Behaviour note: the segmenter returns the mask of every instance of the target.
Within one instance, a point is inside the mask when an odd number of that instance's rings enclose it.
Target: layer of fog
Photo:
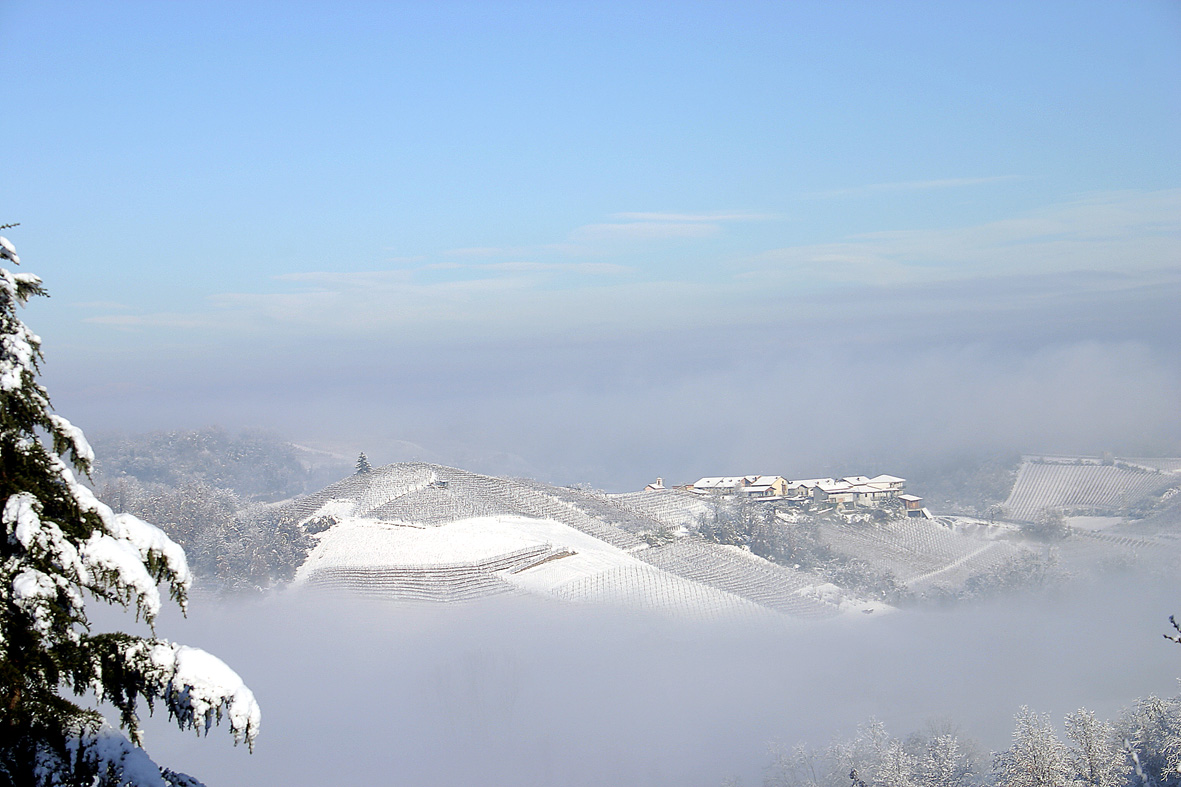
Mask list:
[[[351,457],[363,450],[377,463],[419,458],[496,474],[525,475],[562,483],[585,482],[613,490],[636,489],[657,476],[681,483],[703,475],[760,472],[799,475],[864,472],[907,473],[907,462],[969,450],[1156,455],[1181,452],[1181,361],[1174,338],[1180,328],[1175,283],[1123,289],[1108,282],[1044,277],[1021,282],[953,284],[919,290],[868,288],[783,300],[779,317],[769,318],[763,302],[757,319],[726,326],[634,331],[610,321],[580,336],[540,334],[502,342],[472,337],[452,343],[428,337],[332,338],[258,347],[239,346],[214,359],[183,354],[148,365],[135,359],[90,369],[84,357],[46,365],[58,408],[84,428],[125,430],[265,426],[299,442],[309,442]]]
[[[168,615],[160,625],[161,634],[214,651],[242,674],[262,702],[265,726],[254,755],[232,747],[224,730],[197,740],[154,718],[148,725],[147,748],[159,762],[219,785],[367,783],[430,785],[716,785],[730,775],[758,785],[770,740],[824,742],[874,715],[897,735],[920,729],[931,719],[949,719],[989,750],[1006,747],[1014,714],[1022,703],[1057,717],[1084,705],[1109,718],[1138,696],[1176,694],[1181,650],[1160,637],[1177,603],[1173,581],[1124,577],[1038,599],[1029,597],[941,612],[905,612],[767,629],[695,624],[516,600],[452,607],[415,607],[287,593],[266,599],[228,603],[198,598],[187,621]]]

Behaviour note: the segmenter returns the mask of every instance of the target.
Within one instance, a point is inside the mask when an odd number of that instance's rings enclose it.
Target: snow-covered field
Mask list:
[[[1105,530],[1119,524],[1124,520],[1120,517],[1104,516],[1072,516],[1066,518],[1066,524],[1070,527],[1077,530],[1093,531],[1095,532]]]

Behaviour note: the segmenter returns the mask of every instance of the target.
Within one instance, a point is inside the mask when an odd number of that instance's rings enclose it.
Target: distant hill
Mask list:
[[[128,478],[143,486],[178,487],[196,482],[231,491],[245,501],[271,502],[296,496],[321,487],[351,469],[352,460],[344,460],[297,446],[271,433],[258,429],[234,433],[215,426],[201,429],[164,431],[135,434],[114,433],[98,434],[91,440],[97,457],[94,473],[96,484],[111,483]]]
[[[807,563],[771,562],[741,547],[708,541],[696,532],[700,517],[716,505],[686,491],[671,489],[615,495],[521,479],[506,479],[428,463],[415,462],[390,465],[350,477],[291,504],[291,514],[317,542],[296,575],[297,583],[405,600],[458,601],[498,594],[531,594],[566,601],[611,604],[699,617],[738,616],[824,617],[851,611],[886,610],[883,598],[865,579],[886,577],[897,598],[967,596],[1035,575],[1045,567],[1032,549],[1002,537],[1006,531],[976,521],[962,527],[948,520],[851,518],[829,510],[816,519],[806,516],[789,522],[756,502],[761,519],[788,540],[807,529],[811,552]]]
[[[1178,553],[1181,524],[1181,460],[1024,457],[1018,466],[1005,459],[954,466],[944,487],[976,509],[1008,493],[1005,505],[982,516],[937,515],[934,519],[902,519],[886,510],[836,510],[831,506],[794,506],[709,499],[678,489],[614,494],[523,479],[503,478],[427,462],[403,462],[354,475],[352,460],[304,449],[262,432],[233,433],[214,429],[99,438],[95,490],[109,504],[158,524],[184,547],[201,580],[223,589],[263,589],[291,581],[407,599],[460,600],[501,593],[533,593],[561,600],[621,604],[695,615],[780,615],[810,617],[926,600],[970,598],[1045,581],[1052,576],[1134,565]],[[1039,540],[1033,526],[1052,514],[1066,519],[1052,541]]]

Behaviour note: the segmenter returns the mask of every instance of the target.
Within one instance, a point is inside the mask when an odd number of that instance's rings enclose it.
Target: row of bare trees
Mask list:
[[[864,723],[852,738],[835,740],[825,747],[773,745],[773,761],[766,772],[765,787],[1178,787],[1181,783],[1181,697],[1163,699],[1155,696],[1135,701],[1114,723],[1100,719],[1092,711],[1081,709],[1065,716],[1061,738],[1050,717],[1023,707],[1017,715],[1010,748],[986,757],[977,745],[946,725],[900,738],[890,735],[879,721]]]

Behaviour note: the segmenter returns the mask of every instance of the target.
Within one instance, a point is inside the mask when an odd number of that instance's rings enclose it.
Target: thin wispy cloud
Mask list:
[[[955,178],[892,182],[860,185],[852,187],[828,190],[813,193],[807,196],[818,198],[865,196],[881,193],[902,192],[917,192],[985,185],[1022,180],[1022,176],[1014,175],[965,178]]]
[[[599,276],[612,276],[634,272],[634,267],[610,263],[548,263],[519,261],[519,262],[492,263],[479,267],[483,270],[518,273],[569,273]]]
[[[126,310],[132,308],[128,305],[120,302],[112,301],[82,301],[73,303],[76,308],[85,309],[116,310]]]
[[[624,212],[612,214],[611,218],[630,221],[653,222],[711,222],[765,221],[775,219],[775,215],[762,213],[744,212],[733,212],[679,213],[645,212]]]
[[[713,237],[721,234],[726,223],[765,221],[777,218],[771,214],[744,211],[682,212],[620,212],[609,215],[614,221],[589,224],[575,229],[570,236],[573,241],[587,244],[671,240]]]
[[[339,272],[317,271],[280,274],[273,278],[279,281],[298,282],[330,287],[340,285],[356,287],[361,286],[382,286],[394,282],[405,282],[410,280],[413,274],[412,270],[400,269],[396,270],[362,271],[356,272]]]
[[[719,234],[722,230],[720,223],[701,221],[635,221],[631,222],[590,224],[578,228],[571,233],[571,239],[582,242],[655,241],[661,240],[710,237]]]
[[[1057,273],[1075,270],[1121,272],[1175,269],[1181,259],[1181,189],[1152,192],[1123,192],[1095,195],[1004,220],[949,229],[889,231],[860,235],[842,241],[787,247],[766,251],[753,259],[749,276],[779,275],[810,280],[888,284],[1031,273]]]
[[[414,255],[412,256],[394,256],[385,258],[385,262],[391,263],[412,264],[424,261],[428,258],[424,255]]]
[[[507,253],[512,253],[516,250],[490,246],[484,247],[469,247],[449,249],[441,252],[443,255],[461,257],[487,257],[499,255]]]
[[[704,324],[761,323],[781,318],[785,302],[797,302],[796,311],[824,319],[842,308],[810,294],[835,285],[858,287],[870,295],[918,285],[980,281],[1002,291],[1015,292],[1017,278],[1041,275],[1082,281],[1088,291],[1115,290],[1175,281],[1181,254],[1181,190],[1098,194],[994,222],[952,228],[905,230],[858,235],[840,241],[775,248],[746,258],[747,269],[727,275],[690,278],[610,261],[570,261],[565,259],[443,260],[408,269],[346,272],[298,272],[276,276],[270,292],[216,294],[190,313],[131,314],[113,308],[87,322],[122,329],[166,328],[293,337],[311,332],[363,338],[399,330],[440,331],[457,340],[585,330],[589,326],[610,326],[635,333],[655,327],[671,330]],[[637,242],[643,248],[650,228],[715,232],[716,222],[642,222],[620,225],[643,228]],[[877,307],[889,312],[895,299],[891,294]],[[1046,297],[1041,289],[1029,297]]]

